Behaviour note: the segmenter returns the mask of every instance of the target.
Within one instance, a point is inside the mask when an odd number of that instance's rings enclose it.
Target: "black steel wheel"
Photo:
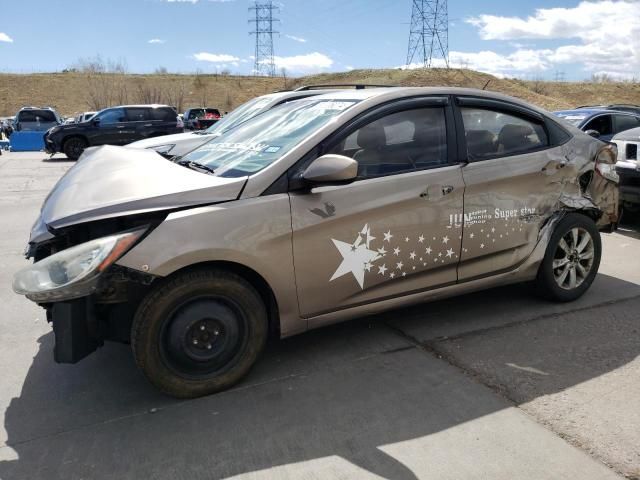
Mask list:
[[[82,138],[78,137],[73,137],[66,140],[63,148],[64,152],[68,159],[73,160],[77,160],[82,154],[88,145],[86,141]]]
[[[557,226],[549,242],[545,256],[539,270],[536,282],[538,291],[544,296],[550,299],[563,302],[575,300],[585,293],[597,275],[601,257],[601,241],[600,234],[593,220],[583,214],[571,213],[561,220]]]
[[[132,330],[132,347],[137,364],[152,383],[167,394],[181,398],[193,398],[226,389],[241,379],[249,370],[262,350],[267,338],[267,316],[264,304],[258,292],[243,278],[232,272],[199,269],[179,274],[160,285],[143,300],[134,319]]]

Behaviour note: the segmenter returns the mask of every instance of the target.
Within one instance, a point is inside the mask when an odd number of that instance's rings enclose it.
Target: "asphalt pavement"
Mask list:
[[[589,479],[640,478],[640,225],[629,224],[614,234],[603,235],[603,264],[594,285],[582,299],[570,304],[549,303],[532,296],[527,284],[500,288],[348,322],[284,340],[274,340],[247,379],[230,391],[191,401],[178,401],[159,394],[136,369],[128,345],[109,344],[77,365],[56,365],[52,359],[53,336],[42,309],[10,291],[13,272],[27,263],[22,255],[31,225],[47,192],[72,162],[40,153],[4,153],[0,158],[0,370],[0,479],[299,479]]]

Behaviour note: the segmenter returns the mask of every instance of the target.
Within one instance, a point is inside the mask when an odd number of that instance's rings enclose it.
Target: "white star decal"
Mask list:
[[[387,233],[384,233],[384,241],[386,242],[390,242],[393,237],[393,236],[389,230]]]
[[[362,290],[364,287],[364,281],[365,271],[370,271],[373,262],[382,258],[378,252],[369,249],[370,243],[375,237],[370,236],[370,228],[366,224],[352,245],[335,239],[331,239],[341,255],[343,259],[341,263],[329,281],[332,281],[349,273],[353,275]]]
[[[402,273],[402,277],[406,277],[407,274],[404,272]]]
[[[398,270],[402,270],[403,266],[404,266],[402,262],[398,262],[396,265]]]
[[[475,235],[474,233],[471,233],[470,236],[471,239],[473,239]]]
[[[401,249],[397,247],[394,250],[394,255],[399,256],[399,255],[401,251]]]
[[[378,253],[382,256],[385,256],[387,252],[384,248],[383,246],[382,248],[378,249]]]
[[[417,256],[415,252],[411,252],[410,257],[411,260],[414,260],[416,257]]]
[[[451,258],[453,255],[454,254],[454,250],[452,249],[448,249],[446,255],[447,257]]]
[[[424,251],[429,255],[431,255],[432,251],[431,247],[429,247]]]
[[[386,271],[388,270],[386,264],[379,267],[378,266],[379,271],[378,272],[379,274],[384,276]]]
[[[481,249],[484,249],[485,246],[483,242],[480,246]]]
[[[496,230],[493,226],[491,229],[492,234],[493,233],[495,233],[495,229]]]
[[[408,243],[410,239],[408,238],[410,237],[405,237],[405,242],[407,242]]]
[[[390,278],[393,279],[395,278],[395,274],[393,271],[390,275]]]
[[[423,243],[425,239],[426,238],[422,235],[420,235],[418,241],[420,242],[418,243]]]
[[[442,257],[443,255],[443,254],[441,251],[438,255],[438,257]]]
[[[450,237],[447,236],[443,237],[442,241],[444,244],[448,244],[449,240],[449,238]]]

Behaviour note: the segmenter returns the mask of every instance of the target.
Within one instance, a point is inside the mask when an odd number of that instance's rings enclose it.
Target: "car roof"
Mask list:
[[[107,109],[118,108],[166,108],[173,108],[168,105],[160,104],[134,104],[130,105],[119,105],[105,108],[105,110]]]
[[[362,101],[382,97],[386,100],[391,100],[415,96],[444,95],[452,95],[474,97],[502,101],[513,104],[522,106],[534,111],[548,116],[548,112],[523,100],[495,92],[477,89],[454,87],[380,87],[376,88],[353,90],[338,90],[322,95],[325,98],[332,98],[337,100],[344,99],[360,100]]]

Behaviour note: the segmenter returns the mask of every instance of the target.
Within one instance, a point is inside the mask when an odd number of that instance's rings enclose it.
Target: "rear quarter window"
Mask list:
[[[151,110],[151,116],[152,120],[163,121],[169,122],[172,121],[176,121],[177,117],[177,113],[169,108],[157,108]]]

